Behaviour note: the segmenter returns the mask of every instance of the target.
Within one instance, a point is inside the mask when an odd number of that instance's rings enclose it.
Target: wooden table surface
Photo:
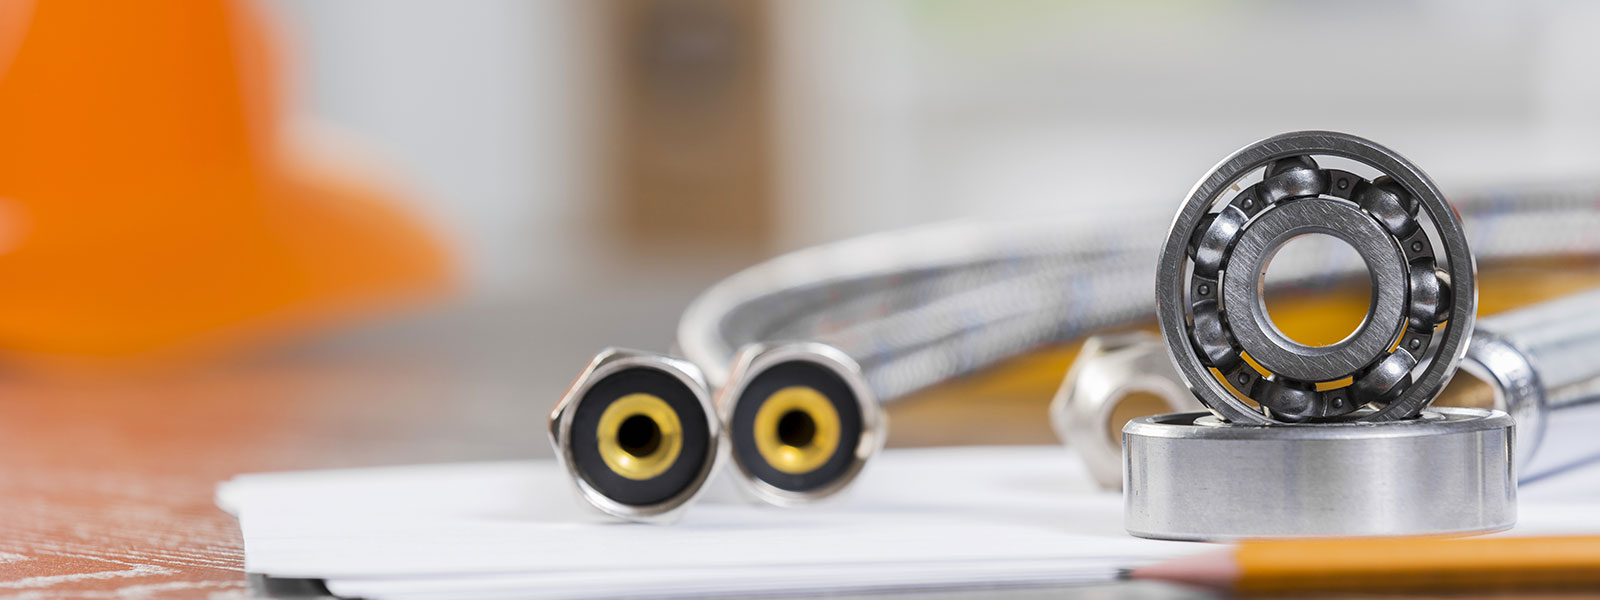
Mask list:
[[[449,415],[435,406],[401,403],[382,406],[363,395],[345,403],[334,396],[298,394],[296,388],[306,382],[280,376],[233,373],[165,378],[130,383],[33,383],[7,387],[0,407],[0,591],[0,596],[19,598],[247,595],[242,545],[236,521],[213,506],[212,495],[216,482],[245,471],[467,458],[497,454],[469,448],[441,449],[429,439],[452,432],[435,419]]]
[[[0,389],[0,598],[224,597],[249,595],[237,522],[212,504],[215,484],[242,472],[549,456],[543,436],[543,416],[567,375],[533,374],[536,385],[519,378],[482,378],[478,371],[424,358],[388,355],[366,359],[339,352],[245,359],[179,372],[84,381],[13,373]],[[527,386],[532,392],[484,390],[496,386]]]
[[[465,368],[509,353],[494,348],[454,363],[428,351],[294,352],[238,359],[185,371],[84,381],[17,373],[0,376],[0,598],[236,597],[249,595],[237,522],[213,505],[214,484],[240,472],[548,456],[542,428],[545,411],[584,357],[533,368],[517,353],[488,367],[500,376],[486,376],[480,368]],[[1043,408],[1073,354],[1066,348],[1025,357],[985,374],[920,394],[893,407],[891,446],[969,443],[1052,443]],[[1499,308],[1600,282],[1592,268],[1577,276],[1564,268],[1562,278],[1530,274],[1485,278],[1484,305]]]
[[[213,505],[215,484],[243,472],[550,456],[543,421],[555,399],[592,353],[608,343],[650,348],[669,338],[681,306],[716,275],[673,272],[671,281],[645,273],[582,284],[578,292],[445,307],[435,312],[357,327],[328,337],[167,372],[85,378],[0,371],[0,598],[248,597],[238,522]],[[611,279],[656,289],[655,302],[640,303],[636,296],[619,293]],[[610,319],[584,319],[576,314],[609,314]]]

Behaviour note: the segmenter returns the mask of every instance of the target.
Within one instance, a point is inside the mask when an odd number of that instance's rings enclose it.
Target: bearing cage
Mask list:
[[[1157,281],[1158,319],[1171,357],[1181,377],[1203,403],[1229,421],[1254,424],[1288,423],[1326,419],[1393,420],[1416,416],[1437,394],[1464,356],[1476,308],[1475,266],[1457,217],[1429,178],[1408,161],[1382,146],[1348,134],[1315,131],[1282,134],[1245,147],[1217,165],[1195,186],[1175,220],[1162,252]],[[1240,292],[1238,271],[1230,282],[1228,268],[1239,243],[1272,212],[1291,206],[1303,213],[1343,216],[1346,229],[1311,222],[1305,215],[1277,218],[1303,230],[1330,233],[1350,241],[1350,227],[1365,228],[1363,256],[1374,285],[1374,306],[1356,334],[1330,347],[1314,348],[1286,340],[1264,318],[1258,296]],[[1261,365],[1273,374],[1264,378],[1242,356],[1247,352],[1234,332],[1242,324],[1249,337],[1264,335],[1299,351],[1272,366]],[[1350,171],[1318,168],[1312,156],[1332,156],[1352,160],[1383,175],[1370,181]],[[1381,232],[1395,258],[1381,275],[1372,263],[1381,245],[1371,232]],[[1227,190],[1264,168],[1263,179],[1223,202]],[[1419,218],[1425,215],[1443,249],[1445,267],[1441,270],[1432,237]],[[1233,395],[1217,376],[1268,410],[1260,411]],[[1352,384],[1318,392],[1315,383],[1351,378]],[[1374,322],[1375,311],[1386,308],[1393,323]],[[1228,297],[1253,299],[1248,306],[1229,306]],[[1235,323],[1246,312],[1257,317],[1252,323]],[[1365,354],[1349,343],[1363,336]],[[1383,352],[1372,353],[1381,334]],[[1247,274],[1254,288],[1260,272]],[[1254,348],[1270,348],[1253,338]],[[1327,358],[1342,353],[1343,362]],[[1378,307],[1380,290],[1386,307]]]

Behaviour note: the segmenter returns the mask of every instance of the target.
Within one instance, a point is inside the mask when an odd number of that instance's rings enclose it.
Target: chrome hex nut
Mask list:
[[[1090,474],[1102,488],[1110,490],[1120,489],[1122,484],[1122,423],[1112,423],[1113,413],[1118,406],[1135,395],[1146,395],[1159,398],[1170,412],[1184,412],[1205,410],[1180,379],[1166,352],[1166,346],[1158,336],[1145,332],[1093,336],[1086,340],[1051,404],[1050,413],[1053,427],[1061,441],[1070,445],[1084,462]]]

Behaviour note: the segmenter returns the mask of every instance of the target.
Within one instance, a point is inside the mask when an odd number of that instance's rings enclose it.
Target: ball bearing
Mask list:
[[[1179,374],[1203,403],[1228,421],[1250,424],[1294,423],[1325,420],[1385,421],[1415,417],[1438,394],[1465,352],[1475,310],[1474,263],[1457,217],[1427,175],[1398,154],[1362,138],[1333,132],[1300,132],[1275,136],[1242,149],[1211,170],[1192,191],[1179,213],[1163,248],[1157,279],[1158,320]],[[1262,285],[1267,265],[1289,240],[1309,234],[1326,234],[1351,245],[1363,259],[1373,291],[1365,319],[1350,336],[1330,346],[1312,346],[1296,342],[1278,330],[1267,314]],[[1356,163],[1355,172],[1321,165]]]
[[[1146,538],[1207,541],[1295,537],[1358,537],[1481,533],[1506,529],[1516,524],[1517,487],[1512,455],[1513,420],[1504,411],[1434,406],[1411,419],[1381,423],[1334,422],[1284,426],[1261,426],[1224,423],[1211,413],[1197,412],[1145,416],[1130,421],[1122,431],[1128,461],[1125,467],[1124,519],[1128,533]]]

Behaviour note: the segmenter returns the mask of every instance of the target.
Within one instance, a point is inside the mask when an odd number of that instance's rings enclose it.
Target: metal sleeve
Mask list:
[[[1481,319],[1464,365],[1470,373],[1494,385],[1497,401],[1518,420],[1518,448],[1523,466],[1523,479],[1527,480],[1600,458],[1600,442],[1593,441],[1593,433],[1600,424],[1600,288]]]

